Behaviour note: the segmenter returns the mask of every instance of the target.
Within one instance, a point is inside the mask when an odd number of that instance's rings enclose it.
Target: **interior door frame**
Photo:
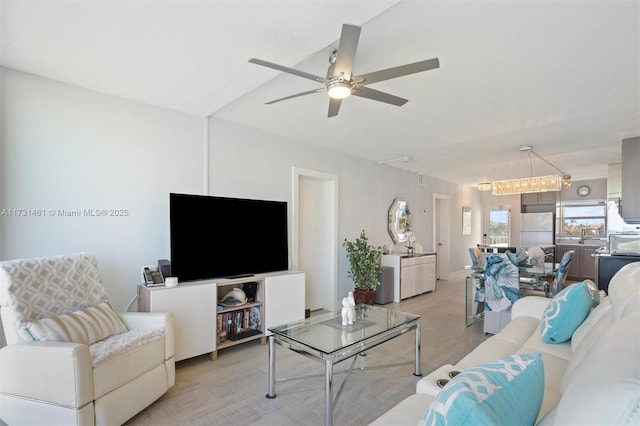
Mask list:
[[[291,241],[292,253],[292,269],[299,270],[299,251],[300,243],[299,239],[300,231],[299,205],[300,197],[300,179],[305,178],[318,179],[328,184],[330,195],[328,198],[330,206],[326,206],[326,210],[324,216],[328,223],[325,223],[327,229],[333,230],[327,235],[326,252],[326,259],[329,259],[327,275],[332,278],[332,282],[324,288],[324,309],[331,310],[336,310],[338,306],[337,298],[338,290],[338,207],[339,181],[338,175],[293,166],[292,169],[292,237]]]

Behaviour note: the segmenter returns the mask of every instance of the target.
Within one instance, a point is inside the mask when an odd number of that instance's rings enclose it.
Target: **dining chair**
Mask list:
[[[575,250],[569,250],[563,255],[562,259],[558,268],[554,273],[554,280],[553,285],[552,292],[551,296],[553,297],[564,288],[564,284],[566,280],[569,267],[575,254]]]

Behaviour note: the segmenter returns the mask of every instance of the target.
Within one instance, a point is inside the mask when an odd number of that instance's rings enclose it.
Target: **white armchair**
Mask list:
[[[0,262],[0,310],[7,346],[0,349],[0,419],[10,425],[26,424],[31,425],[120,425],[163,395],[175,383],[173,323],[171,313],[116,313],[111,309],[101,282],[95,258],[87,253],[61,256]]]

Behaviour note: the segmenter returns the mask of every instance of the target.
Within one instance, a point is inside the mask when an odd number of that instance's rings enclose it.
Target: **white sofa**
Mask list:
[[[441,389],[435,384],[438,378],[448,378],[448,373],[453,370],[462,371],[492,360],[515,354],[541,353],[544,370],[544,391],[542,403],[536,423],[542,425],[565,424],[595,424],[604,425],[623,424],[640,425],[640,261],[625,266],[612,279],[609,286],[609,295],[593,309],[567,342],[556,344],[543,343],[540,328],[541,319],[550,299],[532,295],[520,299],[513,305],[512,320],[502,331],[486,340],[454,365],[444,365],[417,382],[416,394],[408,397],[372,423],[377,426],[388,425],[416,425]]]
[[[0,348],[0,424],[19,425],[120,425],[164,394],[175,382],[173,321],[171,314],[151,313],[115,313],[110,306],[100,279],[95,258],[87,253],[0,262],[0,310],[7,346]]]

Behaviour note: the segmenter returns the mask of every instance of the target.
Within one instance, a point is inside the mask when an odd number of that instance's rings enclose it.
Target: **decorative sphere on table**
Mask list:
[[[347,296],[343,298],[342,303],[343,307],[341,312],[342,318],[342,326],[353,325],[355,317],[355,302],[353,292],[349,292]]]

